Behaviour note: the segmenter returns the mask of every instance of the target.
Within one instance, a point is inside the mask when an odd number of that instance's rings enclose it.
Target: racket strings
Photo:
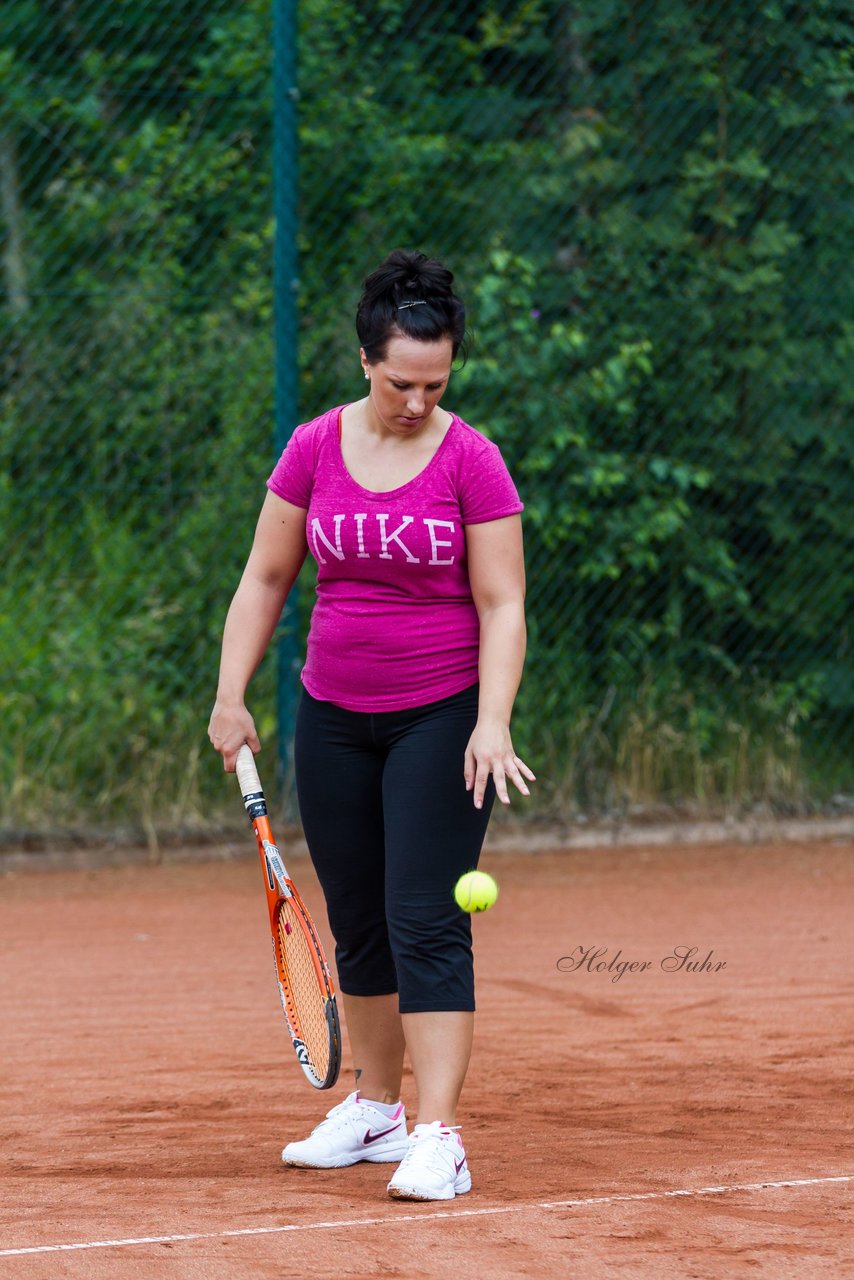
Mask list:
[[[277,924],[278,954],[283,988],[293,1029],[305,1045],[310,1063],[318,1076],[324,1079],[329,1069],[332,1049],[326,1003],[327,992],[320,990],[317,969],[317,949],[312,939],[311,926],[299,908],[294,898],[287,898],[280,904]]]

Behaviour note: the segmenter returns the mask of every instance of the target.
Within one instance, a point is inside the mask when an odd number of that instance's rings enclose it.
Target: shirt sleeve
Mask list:
[[[290,438],[273,471],[267,481],[267,486],[273,493],[296,506],[307,510],[309,508],[313,484],[312,468],[308,465],[303,446],[302,433],[296,430]]]
[[[460,493],[460,509],[463,524],[483,523],[521,513],[524,507],[498,447],[493,442],[487,441],[484,446],[464,469]]]

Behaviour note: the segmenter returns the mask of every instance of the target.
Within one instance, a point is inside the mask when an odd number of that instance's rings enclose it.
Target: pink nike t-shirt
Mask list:
[[[297,428],[267,482],[272,493],[305,510],[308,545],[317,562],[317,584],[302,681],[311,696],[356,711],[395,711],[423,705],[462,691],[478,680],[479,622],[469,585],[464,526],[498,519],[522,512],[523,506],[497,446],[455,415],[435,455],[414,479],[392,491],[379,493],[364,489],[349,475],[340,449],[340,406]]]

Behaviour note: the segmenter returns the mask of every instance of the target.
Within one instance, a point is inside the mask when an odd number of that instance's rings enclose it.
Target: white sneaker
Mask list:
[[[404,1106],[401,1102],[391,1119],[361,1100],[356,1091],[327,1113],[327,1118],[318,1124],[307,1139],[290,1143],[282,1151],[282,1161],[288,1165],[309,1168],[334,1168],[348,1166],[362,1161],[375,1162],[396,1162],[406,1154],[408,1141]]]
[[[461,1138],[455,1130],[436,1121],[429,1124],[417,1124],[409,1138],[409,1149],[388,1185],[388,1194],[394,1198],[421,1200],[445,1200],[470,1191],[472,1183]]]

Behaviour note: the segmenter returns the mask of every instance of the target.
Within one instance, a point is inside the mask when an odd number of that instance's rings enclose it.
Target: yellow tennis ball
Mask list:
[[[491,875],[480,871],[471,871],[459,878],[454,890],[454,895],[457,905],[463,910],[470,913],[484,911],[490,908],[495,904],[498,894],[498,885]]]

